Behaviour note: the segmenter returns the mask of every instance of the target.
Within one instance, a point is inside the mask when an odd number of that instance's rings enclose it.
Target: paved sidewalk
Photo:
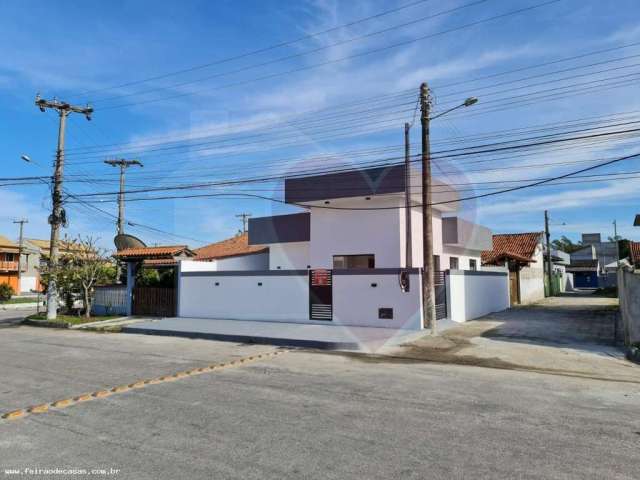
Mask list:
[[[418,340],[408,343],[392,352],[395,356],[438,362],[521,370],[525,370],[640,383],[640,368],[625,359],[623,350],[613,344],[614,324],[617,300],[578,293],[573,295],[549,298],[533,305],[514,308],[459,325],[444,332],[438,337],[424,336]]]
[[[206,319],[190,318],[168,318],[124,327],[123,333],[132,333],[182,337],[276,345],[337,350],[354,350],[370,352],[378,352],[382,349],[408,342],[421,336],[425,333],[420,331],[366,327],[278,322]]]

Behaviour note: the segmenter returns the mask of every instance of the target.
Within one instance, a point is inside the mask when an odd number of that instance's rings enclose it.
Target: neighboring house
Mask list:
[[[617,277],[614,272],[607,271],[607,266],[617,261],[617,246],[616,242],[602,242],[600,233],[592,233],[590,234],[582,234],[581,243],[583,247],[570,254],[571,263],[567,270],[574,274],[575,286],[579,288],[592,288],[614,286],[617,284]]]
[[[40,287],[39,274],[39,249],[33,247],[27,243],[23,242],[21,265],[21,276],[18,275],[18,263],[20,249],[19,244],[10,240],[4,236],[0,236],[0,283],[7,283],[13,288],[16,293],[25,293],[33,291],[37,291]],[[18,281],[20,276],[20,286]]]
[[[169,246],[138,247],[119,250],[114,254],[115,258],[127,264],[127,285],[117,287],[126,291],[122,297],[123,305],[118,305],[127,315],[176,316],[177,294],[175,287],[136,287],[136,274],[140,268],[149,269],[154,269],[160,272],[173,271],[174,282],[177,282],[180,261],[194,258],[197,254],[185,245],[173,245]],[[96,310],[103,309],[105,304],[95,306]]]
[[[263,246],[249,245],[248,240],[249,235],[245,232],[228,239],[201,247],[194,250],[196,254],[195,260],[200,261],[212,262],[215,266],[215,270],[265,270],[269,269],[269,249]]]
[[[284,201],[303,210],[296,213],[249,219],[246,248],[243,236],[198,249],[198,257],[204,261],[183,261],[180,265],[178,316],[193,318],[307,323],[413,329],[422,329],[422,259],[423,245],[421,195],[419,188],[411,192],[411,204],[416,206],[406,209],[405,172],[404,165],[342,172],[334,174],[289,178],[284,180]],[[459,196],[451,186],[433,182],[433,244],[435,271],[426,273],[436,278],[436,317],[463,321],[507,308],[509,304],[507,272],[483,272],[481,266],[481,253],[492,246],[490,230],[456,216]],[[210,263],[236,258],[226,253],[239,254],[244,267],[251,255],[269,257],[261,269],[240,271]]]
[[[552,272],[560,276],[560,291],[563,292],[573,290],[574,282],[573,274],[567,271],[567,269],[570,264],[570,254],[560,250],[551,248]],[[545,248],[545,263],[546,261],[546,246]]]
[[[543,254],[544,250],[542,242],[543,232],[530,232],[526,233],[499,234],[493,236],[493,249],[482,252],[482,263],[484,268],[509,272],[510,290],[510,298],[511,304],[528,304],[544,298],[544,261]]]

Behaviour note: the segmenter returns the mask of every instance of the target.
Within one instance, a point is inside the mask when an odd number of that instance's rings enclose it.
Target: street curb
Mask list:
[[[125,327],[122,328],[122,333],[151,335],[195,339],[200,339],[221,341],[237,343],[271,345],[283,347],[292,347],[307,348],[323,350],[359,350],[359,345],[354,342],[343,342],[297,339],[270,337],[262,336],[235,334],[228,334],[174,331],[133,327]]]
[[[69,323],[56,322],[52,322],[47,320],[35,320],[24,318],[21,323],[24,325],[47,328],[54,328],[69,329]]]

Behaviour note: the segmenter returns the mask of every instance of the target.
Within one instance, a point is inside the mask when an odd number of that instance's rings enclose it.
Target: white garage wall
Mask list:
[[[178,317],[226,319],[362,326],[421,330],[421,308],[420,277],[417,271],[410,276],[410,292],[400,291],[398,269],[377,269],[370,273],[352,274],[354,272],[333,274],[333,318],[331,322],[309,320],[309,291],[307,270],[255,272],[249,275],[237,272],[196,271],[203,265],[192,265],[205,262],[182,262],[189,269],[181,271],[178,296]],[[379,319],[379,308],[393,308],[393,319]]]
[[[421,330],[422,326],[421,318],[422,314],[421,306],[420,275],[417,273],[410,275],[410,292],[402,292],[399,285],[398,273],[376,274],[353,274],[334,271],[333,280],[333,294],[334,320],[335,324],[358,326],[368,326],[388,328]],[[379,319],[379,308],[393,308],[393,319]]]
[[[36,290],[37,279],[36,277],[22,276],[20,280],[20,292],[28,292]]]
[[[250,275],[233,275],[229,272],[194,272],[180,275],[178,316],[197,318],[251,320],[278,321],[306,321],[309,315],[308,278],[306,272],[295,274],[283,271],[284,275],[273,275],[266,271],[262,274]]]
[[[447,281],[447,299],[448,315],[451,320],[461,322],[481,317],[490,313],[504,310],[510,307],[508,274],[500,272],[478,271],[450,271],[446,277]]]

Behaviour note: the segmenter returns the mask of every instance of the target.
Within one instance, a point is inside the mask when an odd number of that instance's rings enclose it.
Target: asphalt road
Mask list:
[[[292,351],[276,357],[135,390],[49,412],[0,423],[0,468],[101,468],[118,470],[113,478],[158,479],[283,479],[489,478],[493,479],[534,478],[637,478],[640,461],[640,385],[507,370],[415,362],[389,362],[335,354]],[[0,330],[0,410],[14,409],[177,370],[273,351],[270,347],[170,338],[102,334],[17,327]]]

